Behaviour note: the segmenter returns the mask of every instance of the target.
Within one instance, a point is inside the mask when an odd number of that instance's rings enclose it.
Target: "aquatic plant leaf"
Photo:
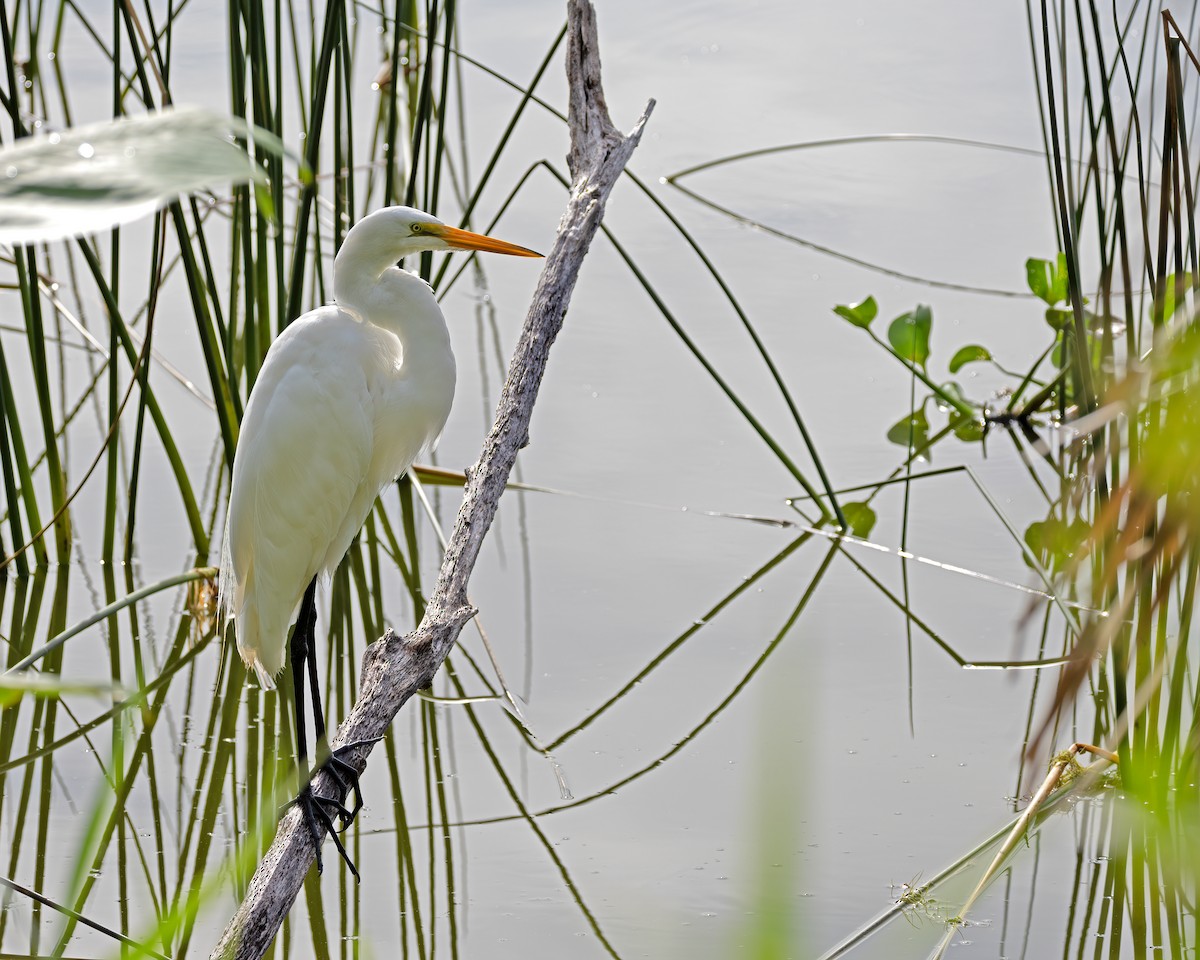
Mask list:
[[[850,528],[850,532],[855,536],[864,539],[868,537],[877,520],[877,513],[865,502],[856,501],[841,504],[843,514]]]
[[[1068,296],[1068,277],[1066,259],[1064,253],[1059,253],[1054,262],[1036,258],[1030,258],[1026,260],[1027,283],[1032,293],[1050,306],[1065,301]]]
[[[954,411],[951,416],[949,422],[954,434],[959,440],[969,443],[979,442],[983,440],[986,434],[986,426],[981,418],[968,416]]]
[[[878,311],[877,303],[872,296],[868,297],[856,304],[834,306],[834,312],[858,327],[867,328],[877,315]]]
[[[943,396],[936,397],[939,408],[945,412],[959,408],[948,403],[945,398],[966,406],[970,405],[960,384],[951,380],[939,385]]]
[[[901,315],[893,321],[888,330],[888,339],[896,353],[903,359],[924,367],[928,359],[930,351],[930,338],[932,323],[932,313],[927,305],[919,305],[915,310]]]
[[[1073,321],[1073,311],[1069,309],[1050,307],[1045,312],[1045,318],[1048,325],[1054,330],[1059,331],[1069,328]]]
[[[949,363],[949,372],[955,373],[964,366],[969,363],[988,361],[993,357],[984,346],[973,344],[962,347],[954,354]]]
[[[919,449],[927,445],[929,433],[929,422],[923,408],[918,408],[895,423],[887,432],[887,439],[894,444],[910,449]]]
[[[263,180],[265,175],[233,137],[249,136],[272,152],[283,154],[283,147],[274,137],[235,118],[196,108],[174,108],[147,115],[114,120],[32,137],[0,150],[0,242],[14,244],[47,241],[101,231],[146,215],[176,196],[211,185]]]
[[[1077,517],[1069,522],[1052,515],[1043,520],[1032,523],[1025,531],[1024,540],[1031,550],[1046,569],[1053,573],[1062,573],[1074,558],[1089,534],[1090,528],[1086,521]],[[1027,557],[1025,562],[1032,567]]]

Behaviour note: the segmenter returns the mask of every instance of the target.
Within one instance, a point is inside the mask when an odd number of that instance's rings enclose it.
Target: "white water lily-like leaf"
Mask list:
[[[237,118],[197,108],[184,107],[94,124],[27,138],[0,151],[0,243],[28,243],[60,239],[104,230],[143,217],[178,195],[212,185],[263,179],[262,171],[233,139],[235,135],[252,138],[274,152],[283,152],[277,139]]]

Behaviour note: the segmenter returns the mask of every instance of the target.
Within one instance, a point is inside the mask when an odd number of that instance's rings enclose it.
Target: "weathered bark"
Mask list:
[[[569,120],[571,144],[568,162],[574,185],[552,249],[548,255],[509,368],[493,425],[476,465],[469,470],[464,496],[440,571],[421,623],[412,633],[400,638],[390,631],[365,651],[359,696],[330,747],[356,744],[347,757],[361,772],[375,740],[385,735],[396,714],[417,689],[428,685],[474,612],[467,598],[467,584],[519,450],[528,443],[530,419],[551,346],[560,329],[584,257],[601,220],[607,197],[639,140],[654,104],[651,100],[629,135],[624,137],[611,123],[603,95],[594,11],[589,0],[568,0],[569,38],[566,67],[570,89]],[[264,954],[293,903],[316,856],[311,837],[302,824],[299,812],[293,808],[282,818],[273,843],[252,878],[244,900],[210,956],[254,960]],[[312,783],[317,795],[335,796],[339,793],[331,778],[321,772]]]

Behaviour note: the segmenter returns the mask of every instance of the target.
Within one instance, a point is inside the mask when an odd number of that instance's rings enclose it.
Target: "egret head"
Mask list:
[[[409,207],[391,206],[376,211],[359,221],[348,234],[347,241],[360,239],[355,235],[364,234],[371,245],[386,249],[391,260],[395,261],[411,254],[427,250],[471,250],[527,257],[541,257],[540,253],[498,239],[449,226],[430,214]]]

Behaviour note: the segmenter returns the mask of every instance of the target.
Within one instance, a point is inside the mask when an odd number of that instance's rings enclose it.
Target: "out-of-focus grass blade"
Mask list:
[[[49,675],[24,673],[17,675],[0,675],[0,708],[6,708],[16,703],[25,695],[56,697],[71,694],[80,694],[119,698],[125,697],[126,691],[108,681],[85,681],[65,680],[55,675]]]
[[[176,196],[219,182],[262,181],[264,175],[232,137],[248,137],[271,152],[284,152],[280,140],[236,117],[218,115],[204,109],[185,107],[78,127],[25,140],[0,151],[0,243],[27,243],[53,240],[103,230],[140,218]]]

